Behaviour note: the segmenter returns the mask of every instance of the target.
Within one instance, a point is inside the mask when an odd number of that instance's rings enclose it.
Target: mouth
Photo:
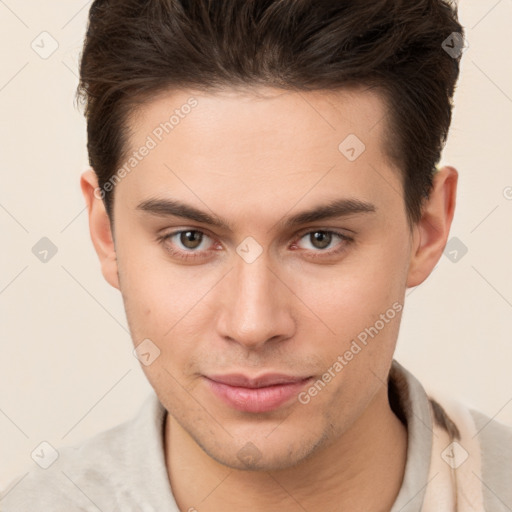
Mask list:
[[[211,391],[226,404],[235,409],[246,412],[259,413],[275,410],[297,396],[300,391],[312,380],[313,376],[303,377],[280,374],[267,374],[259,377],[253,378],[240,374],[230,374],[228,375],[220,375],[204,376]]]

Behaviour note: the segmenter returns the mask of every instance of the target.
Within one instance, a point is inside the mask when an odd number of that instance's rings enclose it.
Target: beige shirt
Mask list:
[[[151,393],[133,418],[111,429],[99,433],[79,444],[59,449],[59,458],[46,470],[34,464],[15,479],[0,496],[0,512],[31,512],[40,511],[63,512],[179,512],[172,493],[165,464],[163,430],[166,411],[158,400],[155,394]],[[417,379],[394,359],[391,369],[388,388],[391,405],[396,414],[407,425],[408,437],[407,458],[403,482],[391,512],[419,512],[433,509],[437,512],[449,512],[467,509],[456,504],[465,500],[469,510],[493,512],[512,512],[512,428],[491,419],[478,412],[466,410],[475,433],[471,442],[478,443],[481,456],[478,461],[478,473],[467,471],[470,486],[476,485],[484,503],[473,506],[469,494],[461,498],[451,486],[457,486],[457,473],[462,471],[452,462],[456,459],[461,468],[471,468],[464,459],[465,454],[442,444],[457,438],[458,428],[438,402],[432,402]],[[447,493],[453,498],[436,500],[438,493]],[[435,435],[441,428],[446,437]],[[427,507],[426,501],[437,504]]]

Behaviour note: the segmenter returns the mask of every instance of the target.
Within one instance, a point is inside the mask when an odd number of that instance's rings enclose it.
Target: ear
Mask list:
[[[114,240],[108,215],[102,198],[104,193],[98,186],[97,176],[93,170],[89,169],[81,175],[80,184],[87,207],[88,211],[90,236],[95,249],[100,261],[102,273],[107,282],[114,287],[119,289],[118,271]]]
[[[414,228],[414,232],[410,263],[408,274],[407,287],[413,287],[422,283],[430,274],[441,256],[446,245],[455,209],[458,172],[453,167],[445,166],[434,175],[431,193],[422,210],[422,216]]]

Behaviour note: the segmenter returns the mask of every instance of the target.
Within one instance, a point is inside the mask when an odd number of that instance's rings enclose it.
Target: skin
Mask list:
[[[266,414],[238,411],[217,399],[202,376],[238,372],[253,376],[274,372],[319,378],[348,350],[352,341],[396,303],[403,304],[407,288],[421,284],[432,271],[445,247],[454,211],[458,173],[453,167],[443,167],[434,177],[434,187],[420,221],[409,229],[399,171],[385,156],[386,107],[377,93],[361,89],[299,93],[268,88],[255,90],[203,93],[193,90],[166,92],[143,106],[130,120],[130,149],[139,148],[155,128],[193,95],[199,103],[115,188],[113,232],[102,201],[93,194],[98,182],[92,169],[82,174],[81,185],[88,207],[91,235],[106,280],[121,291],[134,344],[148,338],[160,349],[160,356],[143,370],[169,414],[165,428],[165,458],[173,492],[180,510],[222,511],[389,511],[397,495],[403,478],[407,449],[407,431],[389,406],[386,382],[398,336],[400,312],[306,405],[295,399]],[[375,210],[283,228],[280,220],[342,197],[373,203]],[[174,198],[227,221],[230,230],[183,218],[154,214],[137,208],[142,201]],[[355,161],[349,161],[337,148],[349,133],[357,134],[367,148]],[[180,229],[204,232],[200,247],[188,249],[178,235],[161,242],[158,237]],[[251,264],[238,255],[235,249],[250,235],[264,250]],[[326,247],[316,242],[311,233],[333,230],[351,237],[351,243],[333,235]],[[196,251],[201,257],[188,261],[170,253],[170,248],[182,253]],[[238,455],[247,453],[249,441],[255,454],[252,462]]]

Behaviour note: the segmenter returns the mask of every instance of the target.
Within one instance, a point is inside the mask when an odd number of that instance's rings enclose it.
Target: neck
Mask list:
[[[383,386],[357,421],[336,441],[295,466],[283,470],[266,472],[237,470],[220,464],[209,456],[168,413],[165,429],[166,463],[174,497],[181,511],[192,511],[196,508],[202,512],[231,511],[271,512],[285,510],[305,510],[309,512],[332,510],[367,510],[386,512],[390,510],[400,489],[404,473],[407,450],[407,430],[390,408],[387,393],[387,386]]]

